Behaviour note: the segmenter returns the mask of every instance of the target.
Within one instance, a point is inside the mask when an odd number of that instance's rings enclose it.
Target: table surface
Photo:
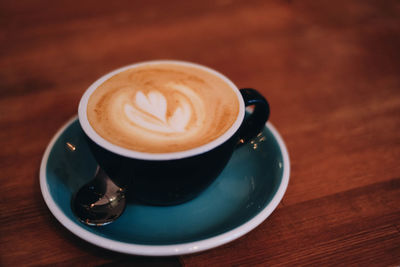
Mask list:
[[[234,1],[230,0],[206,1],[78,1],[20,1],[0,1],[0,165],[1,169],[0,206],[0,265],[79,265],[208,266],[321,265],[398,266],[400,260],[400,1],[311,1]],[[240,87],[255,87],[269,100],[271,107],[271,121],[283,136],[290,154],[292,171],[288,189],[281,203],[271,216],[247,235],[220,247],[196,254],[177,257],[158,258],[133,256],[107,251],[87,243],[63,228],[48,210],[41,196],[38,172],[41,159],[46,146],[59,127],[76,114],[79,100],[85,89],[97,78],[115,68],[139,61],[165,58],[191,61],[209,66],[227,75]]]

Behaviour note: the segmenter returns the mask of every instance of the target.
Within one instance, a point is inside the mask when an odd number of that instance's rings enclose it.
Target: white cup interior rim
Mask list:
[[[241,125],[244,118],[245,110],[244,102],[239,90],[233,82],[221,73],[217,71],[199,64],[182,61],[172,60],[157,60],[153,61],[149,61],[132,64],[115,70],[103,76],[94,82],[84,93],[80,101],[78,111],[78,116],[81,127],[87,136],[98,145],[107,150],[119,155],[131,158],[146,160],[169,160],[185,158],[201,154],[206,152],[222,144],[235,134]],[[114,144],[105,139],[96,132],[90,124],[87,117],[86,107],[91,94],[97,89],[97,87],[116,74],[132,68],[139,67],[145,65],[156,65],[159,64],[173,64],[198,68],[206,71],[219,77],[229,85],[235,93],[239,102],[239,111],[236,119],[230,128],[217,138],[214,140],[204,145],[191,149],[182,151],[166,153],[149,153],[132,150]]]

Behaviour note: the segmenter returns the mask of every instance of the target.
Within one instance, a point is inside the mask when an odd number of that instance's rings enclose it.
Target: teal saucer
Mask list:
[[[129,204],[121,217],[110,225],[99,227],[90,227],[79,222],[73,215],[70,205],[72,194],[93,177],[96,167],[96,163],[91,154],[85,140],[83,132],[76,117],[65,124],[52,139],[43,156],[40,172],[40,183],[43,196],[47,206],[60,223],[76,235],[93,244],[111,250],[129,254],[158,256],[177,255],[199,252],[227,243],[249,232],[265,220],[277,206],[283,197],[289,181],[290,169],[289,157],[283,141],[274,127],[268,122],[261,134],[250,143],[237,149],[227,166],[214,183],[195,199],[181,205],[165,207],[148,206],[139,204]]]

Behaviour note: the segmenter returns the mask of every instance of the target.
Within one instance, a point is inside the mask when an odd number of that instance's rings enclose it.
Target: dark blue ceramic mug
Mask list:
[[[101,137],[90,124],[87,117],[87,105],[89,97],[98,86],[116,74],[137,65],[137,64],[118,69],[102,77],[90,86],[82,97],[79,106],[79,121],[87,137],[89,145],[94,157],[100,166],[117,185],[125,189],[129,197],[134,198],[144,203],[154,205],[173,205],[185,202],[197,196],[215,180],[227,164],[235,148],[249,141],[262,131],[270,112],[268,103],[264,97],[255,90],[250,88],[238,89],[228,78],[212,69],[192,63],[177,61],[166,61],[169,63],[185,65],[205,70],[217,76],[225,81],[235,93],[239,102],[239,110],[236,120],[228,130],[216,139],[204,145],[189,150],[169,153],[149,153],[130,150],[113,144]],[[254,107],[251,114],[246,115],[245,109],[248,105]]]

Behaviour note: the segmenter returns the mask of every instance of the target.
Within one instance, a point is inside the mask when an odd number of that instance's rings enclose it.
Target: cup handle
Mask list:
[[[248,142],[255,137],[261,132],[265,125],[268,119],[270,114],[270,110],[269,105],[267,101],[259,92],[254,89],[250,88],[244,88],[239,90],[244,100],[245,106],[254,106],[254,109],[252,113],[248,115],[246,114],[245,118],[239,130],[239,144],[244,144]]]

